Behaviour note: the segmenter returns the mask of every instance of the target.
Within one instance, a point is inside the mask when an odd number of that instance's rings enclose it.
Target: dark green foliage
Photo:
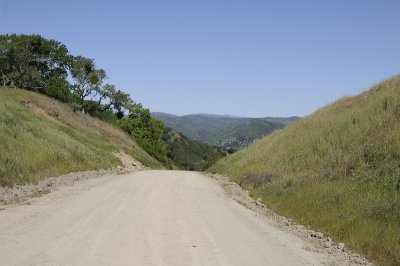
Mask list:
[[[125,116],[124,115],[123,111],[119,111],[116,113],[117,119],[121,119]]]
[[[107,78],[105,71],[102,69],[97,69],[93,59],[86,58],[81,56],[73,57],[71,68],[71,74],[76,83],[71,86],[72,91],[77,97],[78,103],[82,105],[82,111],[88,111],[89,113],[93,113],[97,111],[101,108],[101,101],[103,98],[103,93],[102,82]],[[98,94],[100,98],[99,102],[92,101],[90,102],[85,101],[86,97],[87,98]]]
[[[138,144],[147,152],[159,161],[163,163],[165,167],[169,168],[176,167],[187,170],[203,171],[219,159],[225,156],[225,152],[218,148],[209,146],[199,142],[193,141],[179,133],[175,132],[170,129],[165,129],[163,122],[152,117],[149,110],[145,108],[140,104],[131,104],[128,108],[130,113],[127,118],[122,118],[115,123],[127,133],[135,137]]]
[[[48,40],[38,35],[0,35],[0,85],[5,86],[22,88],[43,93],[58,99],[67,101],[69,98],[69,85],[66,81],[68,73],[68,69],[71,63],[72,58],[69,54],[68,50],[64,44],[54,40]]]
[[[111,109],[111,108],[116,112],[118,119],[122,118],[124,114],[123,109],[130,104],[134,102],[130,99],[130,95],[121,91],[122,90],[117,90],[115,86],[114,85],[106,84],[103,88],[99,90],[99,93],[100,97],[99,101],[100,103],[102,99],[108,99],[108,103],[104,105],[104,109],[107,110]]]
[[[65,79],[55,78],[50,78],[47,83],[47,87],[43,90],[39,90],[39,92],[46,95],[50,97],[66,103],[71,102],[73,102],[73,98],[74,98],[70,91],[70,86],[69,82]]]
[[[167,149],[167,155],[177,167],[187,170],[202,171],[206,170],[210,166],[218,160],[225,156],[226,154],[222,149],[215,147],[209,146],[205,144],[195,141],[191,140],[185,136],[179,133],[175,132],[168,128],[165,128],[162,140],[166,143]]]
[[[121,118],[125,110],[125,104],[133,103],[128,94],[116,89],[114,85],[107,84],[103,85],[104,80],[107,78],[105,70],[97,68],[93,59],[82,57],[84,56],[71,56],[66,46],[58,41],[45,39],[44,37],[37,35],[0,35],[0,86],[6,87],[21,88],[41,93],[64,102],[75,104],[75,107],[80,106],[81,111],[86,111],[93,115],[101,117],[100,113],[112,110]],[[71,85],[68,79],[69,73],[74,82]]]
[[[133,123],[128,119],[121,119],[116,122],[116,123],[118,127],[119,127],[124,131],[130,135],[132,135],[133,131]]]
[[[147,152],[156,159],[164,164],[167,168],[171,168],[172,166],[171,162],[167,157],[166,147],[161,138],[163,133],[164,128],[164,124],[159,120],[152,117],[151,116],[149,109],[145,108],[140,104],[132,103],[126,107],[129,111],[129,114],[127,118],[123,118],[117,121],[117,125],[126,132],[134,137],[139,145]]]

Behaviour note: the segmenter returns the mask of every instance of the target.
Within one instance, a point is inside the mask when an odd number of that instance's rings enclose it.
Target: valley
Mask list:
[[[275,130],[280,129],[292,122],[296,121],[300,117],[276,118],[267,117],[263,118],[253,118],[237,117],[226,115],[194,114],[191,115],[179,116],[158,112],[153,112],[152,115],[165,123],[165,126],[183,134],[192,139],[210,145],[216,146],[233,151],[239,150],[245,147],[251,143],[271,133]]]

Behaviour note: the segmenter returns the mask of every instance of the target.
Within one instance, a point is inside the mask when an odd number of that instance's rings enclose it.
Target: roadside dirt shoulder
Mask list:
[[[54,177],[49,177],[42,180],[37,184],[32,184],[16,185],[12,187],[0,187],[0,206],[22,202],[27,200],[33,198],[58,190],[62,187],[74,185],[77,182],[89,179],[98,178],[117,174],[121,174],[139,171],[147,169],[139,162],[134,159],[122,150],[113,152],[114,156],[120,159],[122,166],[118,166],[114,168],[103,170],[105,169],[72,173]]]
[[[370,266],[375,264],[368,261],[361,255],[351,251],[345,247],[344,243],[335,243],[329,236],[325,236],[323,233],[314,231],[302,225],[296,223],[291,219],[278,215],[258,200],[256,200],[249,196],[249,192],[245,190],[236,183],[231,181],[228,177],[215,174],[204,174],[215,180],[224,190],[227,196],[232,198],[242,205],[255,212],[267,222],[280,229],[291,233],[312,244],[316,251],[327,254],[332,255],[336,258],[340,265],[366,265]]]

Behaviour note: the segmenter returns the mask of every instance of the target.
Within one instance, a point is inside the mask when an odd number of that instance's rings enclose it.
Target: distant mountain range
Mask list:
[[[283,127],[289,123],[299,119],[299,117],[281,117],[275,118],[271,117],[259,118],[254,118],[238,117],[227,115],[199,114],[193,114],[181,116],[159,112],[153,112],[153,116],[163,121],[165,125],[175,131],[180,132],[190,138],[207,144],[235,150],[241,149],[254,141],[263,137],[271,133],[275,130]]]

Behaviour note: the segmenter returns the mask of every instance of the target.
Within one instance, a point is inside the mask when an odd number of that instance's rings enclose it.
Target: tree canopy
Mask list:
[[[67,81],[69,67],[73,58],[64,44],[54,40],[48,40],[38,35],[13,35],[0,35],[0,82],[2,86],[17,87],[36,91],[50,95],[61,100],[65,100],[69,92],[69,84]]]
[[[79,109],[83,112],[115,124],[135,138],[139,145],[143,147],[147,152],[168,167],[172,167],[172,161],[168,158],[167,147],[162,138],[165,131],[163,122],[152,117],[149,109],[145,108],[139,103],[134,102],[129,94],[119,89],[113,84],[106,83],[107,75],[105,70],[97,67],[94,60],[80,55],[72,56],[66,46],[58,41],[45,38],[39,35],[12,35],[0,35],[0,86],[17,88],[29,90],[44,94],[72,105],[74,110]]]
[[[79,105],[82,111],[97,112],[112,111],[121,119],[124,114],[124,106],[128,103],[133,103],[128,94],[118,89],[113,85],[103,83],[107,78],[106,71],[96,66],[93,59],[82,56],[72,56],[66,46],[60,42],[55,40],[45,38],[39,35],[20,35],[12,34],[10,35],[0,35],[0,85],[4,87],[12,87],[30,90],[42,93],[62,101]]]

